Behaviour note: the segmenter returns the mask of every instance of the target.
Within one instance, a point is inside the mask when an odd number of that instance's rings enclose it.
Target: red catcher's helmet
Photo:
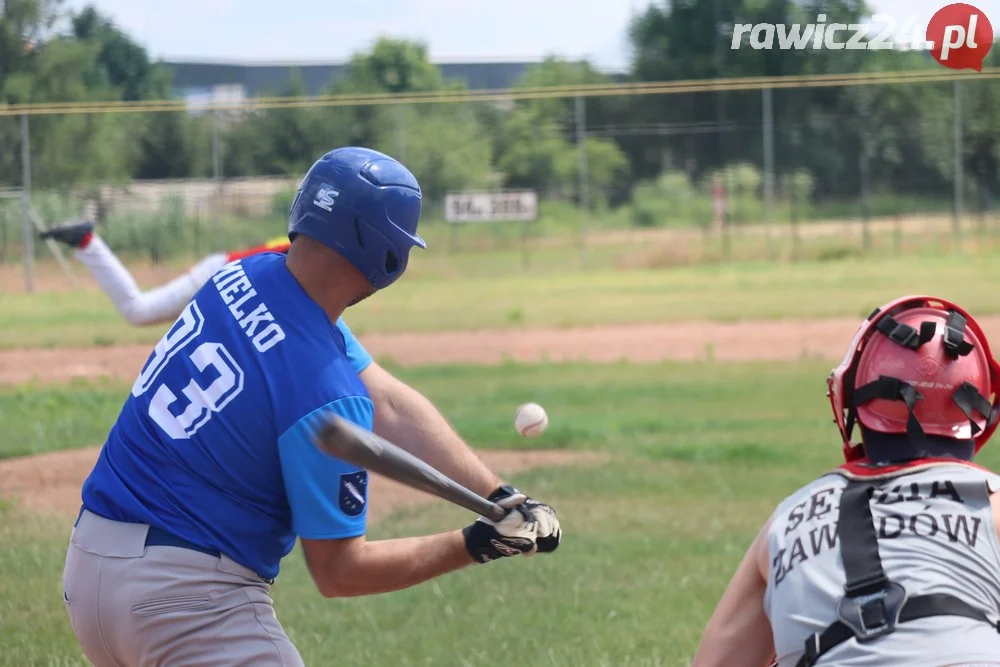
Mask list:
[[[1000,365],[993,357],[983,331],[970,315],[954,303],[930,296],[907,296],[892,301],[871,313],[859,328],[841,364],[829,374],[828,394],[843,441],[845,460],[852,461],[866,457],[862,445],[850,441],[855,421],[874,431],[889,434],[908,434],[913,441],[923,440],[925,434],[975,441],[975,452],[979,451],[996,430],[1000,396],[995,395],[1000,379]]]

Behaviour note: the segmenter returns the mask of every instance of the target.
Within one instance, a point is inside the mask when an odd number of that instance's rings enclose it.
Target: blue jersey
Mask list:
[[[215,549],[266,578],[276,577],[280,561],[294,546],[296,538],[323,539],[355,537],[364,534],[367,503],[367,472],[321,453],[310,441],[310,429],[320,412],[330,411],[367,429],[372,428],[373,405],[358,375],[372,360],[341,320],[334,324],[285,267],[285,255],[264,253],[226,264],[203,286],[153,351],[139,375],[82,491],[86,509],[113,520],[151,524],[199,545]]]

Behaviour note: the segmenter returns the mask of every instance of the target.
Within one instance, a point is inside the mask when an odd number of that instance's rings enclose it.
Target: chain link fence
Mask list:
[[[627,87],[604,94],[592,90],[457,101],[411,100],[351,105],[337,100],[305,100],[278,108],[96,111],[89,109],[0,117],[0,142],[8,173],[20,152],[29,194],[16,182],[0,192],[0,262],[42,260],[49,254],[45,245],[23,246],[23,230],[37,227],[24,212],[30,207],[47,226],[80,216],[94,219],[103,238],[122,256],[154,262],[255,245],[284,233],[286,216],[300,176],[323,151],[364,136],[366,144],[399,158],[416,173],[425,190],[424,231],[437,242],[434,252],[469,253],[508,248],[579,249],[579,267],[588,268],[588,252],[605,252],[605,265],[663,267],[702,262],[828,260],[860,253],[899,253],[912,246],[947,247],[996,228],[995,194],[999,137],[984,115],[1000,94],[999,79],[972,75],[954,79],[814,88],[787,86],[654,92]],[[443,198],[449,191],[535,189],[541,202],[539,219],[529,225],[449,225],[443,221]]]

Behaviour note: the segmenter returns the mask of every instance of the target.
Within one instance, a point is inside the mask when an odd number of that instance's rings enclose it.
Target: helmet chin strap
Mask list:
[[[848,436],[856,420],[857,408],[862,405],[875,399],[903,402],[907,408],[908,416],[906,427],[908,436],[916,445],[926,438],[925,434],[915,416],[914,411],[917,401],[922,400],[923,396],[910,384],[893,377],[880,376],[878,380],[855,389],[852,395],[852,405],[848,418]]]

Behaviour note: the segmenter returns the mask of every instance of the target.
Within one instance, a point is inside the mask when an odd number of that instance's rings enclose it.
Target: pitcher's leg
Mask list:
[[[138,326],[168,321],[176,318],[201,287],[209,280],[216,271],[226,264],[226,255],[220,253],[208,256],[198,262],[185,273],[158,287],[148,290],[140,295],[141,299],[128,321]]]
[[[200,288],[228,259],[223,252],[207,256],[182,275],[159,287],[143,292],[136,283],[133,276],[106,244],[95,235],[86,247],[76,251],[76,258],[87,266],[94,278],[122,316],[132,325],[139,326],[154,324],[174,319]]]
[[[105,243],[95,234],[85,248],[76,250],[75,256],[82,263],[87,266],[91,274],[122,316],[131,322],[132,313],[137,309],[142,297],[142,292],[129,271]]]

